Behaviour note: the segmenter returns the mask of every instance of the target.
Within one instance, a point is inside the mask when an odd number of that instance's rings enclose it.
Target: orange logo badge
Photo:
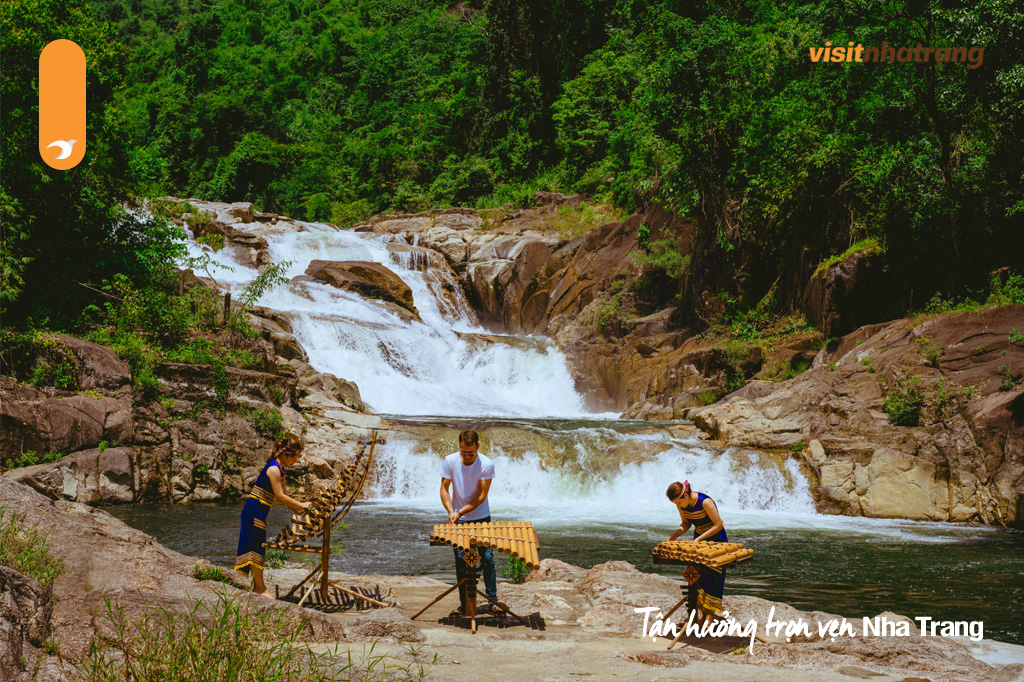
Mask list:
[[[39,59],[39,153],[44,162],[56,170],[68,170],[78,165],[84,157],[86,148],[86,64],[84,52],[76,43],[65,39],[51,41],[44,48]]]

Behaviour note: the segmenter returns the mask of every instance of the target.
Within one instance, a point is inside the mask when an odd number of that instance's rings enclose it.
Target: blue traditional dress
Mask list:
[[[275,499],[268,473],[268,468],[275,466],[281,469],[277,459],[270,459],[257,478],[242,510],[240,535],[235,566],[235,570],[244,573],[249,573],[249,566],[255,566],[263,570],[265,550],[263,545],[266,540],[266,519]]]
[[[725,568],[702,566],[700,568],[700,587],[698,595],[698,607],[705,612],[710,612],[718,615],[722,615],[722,599],[724,588]],[[698,500],[694,505],[680,509],[681,516],[694,525],[694,539],[708,530],[714,525],[704,508],[704,501],[712,499],[702,493],[697,493]],[[722,542],[728,542],[726,531],[723,527],[715,536],[706,538],[707,541]]]

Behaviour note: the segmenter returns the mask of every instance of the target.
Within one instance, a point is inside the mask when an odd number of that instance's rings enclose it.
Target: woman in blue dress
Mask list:
[[[253,574],[253,591],[267,598],[274,598],[263,582],[264,555],[265,551],[263,545],[266,541],[266,522],[269,511],[275,500],[280,501],[296,513],[300,513],[311,505],[306,502],[299,502],[286,494],[284,484],[284,469],[295,464],[302,455],[302,444],[296,436],[288,435],[277,442],[271,456],[257,478],[242,510],[240,534],[235,567],[236,571]]]
[[[688,481],[672,483],[666,491],[667,496],[678,508],[682,522],[678,528],[669,536],[668,541],[674,541],[692,526],[694,527],[694,541],[728,542],[727,535],[715,502],[706,494],[693,492]],[[722,600],[724,588],[725,568],[700,566],[700,586],[698,596],[698,608],[705,618],[705,622],[710,624],[714,616],[722,614]]]

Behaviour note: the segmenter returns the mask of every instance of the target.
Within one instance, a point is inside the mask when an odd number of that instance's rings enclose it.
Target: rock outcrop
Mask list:
[[[808,282],[802,295],[801,308],[809,323],[830,338],[847,334],[862,326],[891,318],[893,314],[893,307],[889,302],[896,299],[891,294],[893,282],[884,266],[881,255],[876,253],[856,253],[831,267],[825,268],[815,273]]]
[[[194,578],[197,560],[165,548],[149,536],[133,529],[104,511],[77,503],[51,500],[21,484],[0,477],[0,505],[18,512],[26,523],[49,535],[49,553],[63,561],[64,573],[55,579],[50,594],[0,566],[0,580],[7,581],[12,590],[0,589],[0,600],[12,599],[17,606],[23,643],[38,648],[47,637],[52,638],[52,646],[66,657],[77,657],[86,652],[91,638],[104,623],[105,599],[110,599],[122,607],[129,622],[137,621],[144,610],[162,606],[178,609],[185,608],[195,599],[214,601],[221,594],[234,595],[254,609],[274,608],[283,610],[297,627],[303,621],[308,623],[304,636],[314,641],[345,641],[344,628],[328,616],[280,602],[270,602],[260,597],[245,594],[222,582],[204,581]],[[4,609],[0,615],[0,624],[15,611]]]
[[[641,222],[640,216],[602,226],[581,237],[566,239],[545,225],[541,209],[518,212],[504,216],[497,226],[491,227],[479,212],[466,209],[448,209],[408,215],[387,215],[375,216],[355,229],[402,236],[419,246],[430,248],[443,254],[462,282],[467,298],[484,326],[502,332],[532,334],[547,333],[552,320],[559,316],[574,316],[582,310],[627,262],[627,255],[636,245],[636,234]]]
[[[685,414],[712,436],[731,444],[765,448],[800,448],[818,478],[822,511],[880,517],[1015,524],[1024,521],[1024,347],[1012,330],[1024,329],[1024,305],[931,318],[917,323],[905,320],[865,327],[822,348],[809,371],[782,383],[745,388],[714,405],[689,409]],[[901,417],[907,425],[893,423]]]
[[[306,275],[314,279],[362,296],[394,304],[418,317],[410,287],[388,268],[378,263],[363,261],[346,262],[313,260],[306,269]]]

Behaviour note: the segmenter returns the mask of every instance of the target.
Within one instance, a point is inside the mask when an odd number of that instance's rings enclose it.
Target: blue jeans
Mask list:
[[[480,572],[482,573],[485,585],[485,593],[493,599],[497,599],[496,572],[493,556],[493,549],[477,547],[476,550],[480,556]],[[462,559],[463,552],[453,547],[456,561],[456,576],[458,581],[466,577],[465,565]],[[463,612],[465,612],[467,600],[467,587],[463,584],[459,589],[460,601]],[[490,522],[491,516],[480,519],[468,520],[460,519],[457,523],[465,523]]]

